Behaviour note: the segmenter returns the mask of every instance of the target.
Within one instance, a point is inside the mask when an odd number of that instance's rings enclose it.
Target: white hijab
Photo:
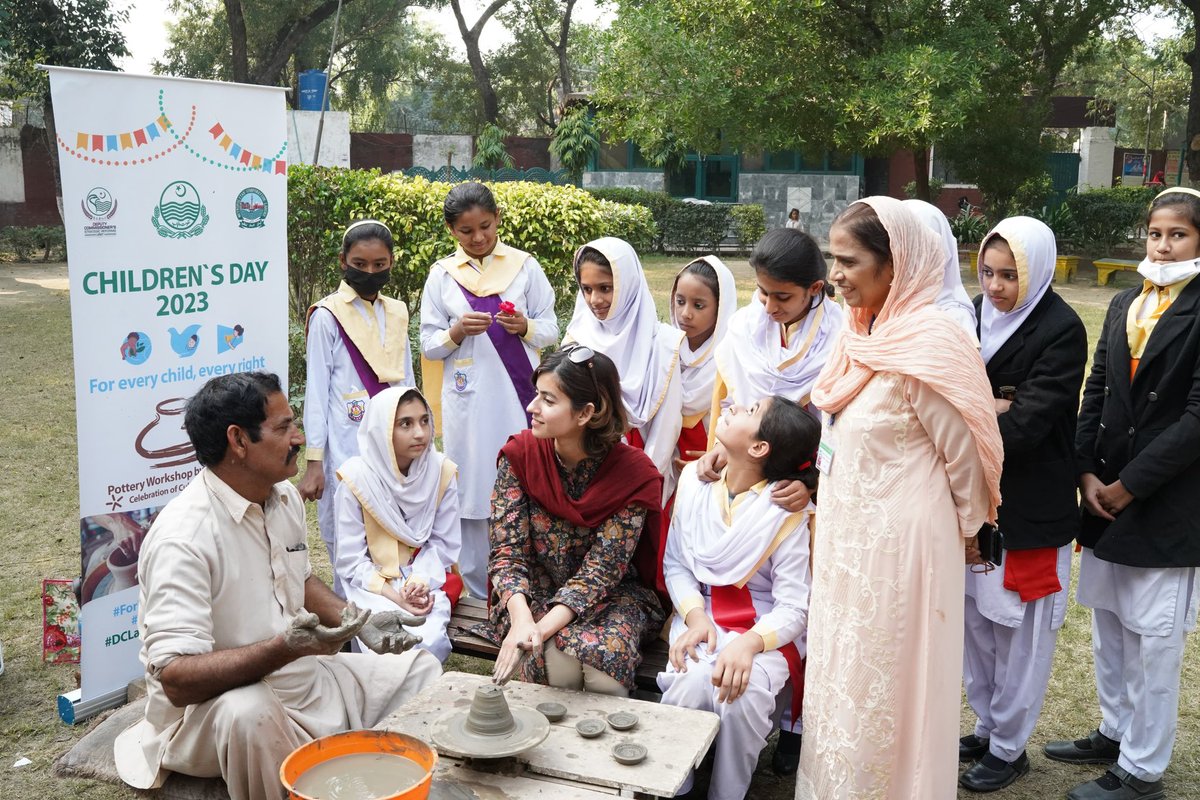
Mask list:
[[[1047,292],[1053,279],[1057,254],[1055,238],[1050,228],[1041,221],[1026,216],[1018,216],[1003,219],[985,237],[981,243],[978,262],[981,286],[985,252],[990,241],[997,236],[1004,238],[1013,254],[1018,274],[1018,296],[1012,311],[1000,312],[985,295],[981,303],[980,338],[982,358],[986,364],[1021,325]]]
[[[391,387],[380,392],[371,399],[358,431],[359,455],[347,460],[338,471],[339,478],[347,484],[362,505],[393,537],[411,547],[421,547],[430,536],[439,500],[439,488],[445,456],[437,451],[432,439],[426,449],[411,464],[407,475],[402,474],[396,462],[393,433],[400,398],[407,392],[413,391],[427,407],[424,397],[416,390],[406,387]]]
[[[735,313],[731,321],[728,333],[717,346],[716,359],[733,403],[747,406],[767,396],[778,394],[797,402],[809,403],[808,398],[842,328],[845,315],[841,307],[833,300],[822,294],[819,305],[809,312],[787,347],[780,342],[780,325],[767,314],[759,295],[756,291],[752,302]]]
[[[716,272],[718,283],[718,294],[715,327],[712,334],[701,346],[699,352],[693,352],[686,337],[682,341],[680,352],[683,401],[682,412],[685,417],[708,411],[711,407],[717,371],[717,365],[714,356],[717,346],[723,339],[731,318],[737,306],[737,289],[735,277],[725,264],[715,255],[708,255],[696,260],[707,263]],[[670,304],[672,325],[678,327],[674,298],[679,280],[689,264],[678,272],[672,287]]]
[[[904,207],[913,212],[926,226],[940,237],[945,255],[942,286],[935,304],[948,314],[966,330],[974,339],[976,330],[976,318],[973,304],[963,285],[960,271],[957,242],[950,227],[948,219],[941,210],[929,203],[915,199],[903,200]]]
[[[738,497],[736,506],[731,508],[724,477],[712,483],[700,482],[694,464],[688,464],[681,478],[674,508],[670,535],[682,537],[678,551],[682,565],[688,569],[700,583],[710,586],[742,586],[749,581],[783,538],[782,534],[790,530],[787,535],[806,535],[812,504],[804,511],[791,513],[777,506],[770,497],[775,483],[765,483]]]
[[[654,302],[637,253],[628,243],[619,238],[605,237],[588,243],[585,247],[597,250],[609,261],[613,272],[613,298],[606,320],[598,320],[584,299],[582,290],[578,291],[573,316],[566,330],[564,345],[573,342],[586,346],[609,357],[617,367],[625,409],[630,427],[642,428],[655,416],[673,380],[679,380],[680,347],[685,340],[682,331],[659,322]],[[576,252],[574,263],[578,269],[581,250]]]

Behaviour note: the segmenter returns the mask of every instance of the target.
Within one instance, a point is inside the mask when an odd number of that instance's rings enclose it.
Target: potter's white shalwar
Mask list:
[[[711,586],[743,585],[749,590],[758,617],[750,630],[762,635],[766,650],[755,657],[747,691],[732,703],[717,703],[718,689],[711,684],[712,673],[721,650],[741,634],[718,626],[718,644],[712,652],[700,644],[700,662],[688,662],[684,673],[669,665],[658,677],[664,703],[719,713],[722,725],[715,744],[716,759],[709,791],[710,800],[744,798],[760,753],[773,726],[777,702],[789,679],[789,667],[778,647],[794,641],[801,657],[805,656],[805,634],[811,577],[809,566],[809,521],[815,507],[792,515],[771,502],[771,485],[764,481],[730,500],[725,479],[706,484],[697,478],[695,464],[689,464],[680,477],[664,561],[664,577],[676,612],[669,636],[673,644],[687,629],[684,620],[689,612],[701,606],[712,619]]]
[[[342,333],[331,309],[336,305],[340,315],[356,314],[362,321],[361,329],[347,330],[347,335],[363,337],[364,341],[355,340],[360,350],[367,354],[366,337],[371,332],[378,336],[379,348],[374,348],[381,356],[386,351],[393,359],[392,372],[380,374],[381,381],[393,386],[415,386],[407,328],[408,312],[403,302],[381,296],[368,305],[344,281],[335,293],[323,299],[310,310],[307,326],[306,353],[307,382],[303,418],[306,446],[305,457],[308,462],[321,462],[325,477],[325,491],[317,504],[319,528],[332,562],[336,560],[334,502],[337,468],[351,457],[358,454],[357,431],[370,398],[350,358]],[[335,576],[334,590],[340,597],[344,594]]]
[[[1186,634],[1195,629],[1197,618],[1197,570],[1193,567],[1169,568],[1139,568],[1096,559],[1091,548],[1082,549],[1077,594],[1079,604],[1093,608],[1093,646],[1098,694],[1102,713],[1101,734],[1121,742],[1118,764],[1139,779],[1151,781],[1160,780],[1170,761],[1177,727],[1179,689]]]
[[[335,503],[337,519],[337,560],[333,566],[346,592],[346,599],[361,608],[383,611],[397,609],[397,604],[383,594],[385,585],[397,591],[411,581],[428,587],[434,603],[423,624],[409,631],[421,637],[420,648],[429,650],[443,662],[452,650],[446,630],[451,614],[450,600],[442,589],[447,574],[456,564],[461,543],[455,464],[438,452],[432,440],[403,474],[398,467],[393,435],[400,400],[409,389],[392,387],[375,395],[358,434],[361,455],[351,459],[339,468]]]
[[[146,667],[147,706],[145,718],[119,736],[113,750],[121,778],[136,788],[157,788],[170,770],[201,777],[224,777],[233,800],[275,800],[280,796],[279,765],[292,750],[311,739],[345,730],[372,727],[441,673],[437,659],[422,650],[384,657],[370,653],[301,657],[257,682],[224,693],[203,703],[182,708],[172,705],[163,691],[159,675],[176,658],[242,647],[279,636],[302,609],[305,580],[310,573],[303,502],[290,482],[277,483],[264,507],[247,500],[206,469],[160,512],[140,553],[141,658]]]
[[[441,385],[434,386],[426,379],[426,392],[440,392],[443,452],[459,466],[458,486],[462,521],[462,551],[459,559],[465,585],[476,598],[487,597],[488,525],[498,452],[510,435],[529,427],[524,406],[494,344],[486,333],[467,337],[457,346],[449,336],[450,327],[472,309],[463,293],[464,287],[481,297],[496,295],[511,303],[529,319],[528,330],[521,340],[531,373],[540,361],[540,350],[556,343],[559,335],[554,292],[539,263],[532,256],[498,241],[491,255],[480,261],[470,259],[460,247],[455,254],[436,262],[431,269],[421,296],[421,347],[424,358],[441,365]]]

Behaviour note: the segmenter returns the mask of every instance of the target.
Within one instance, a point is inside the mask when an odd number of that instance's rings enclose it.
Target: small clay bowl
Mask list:
[[[575,727],[578,734],[584,738],[596,738],[605,732],[605,724],[602,720],[594,718],[586,718],[578,722]]]
[[[637,715],[630,712],[621,711],[610,714],[606,718],[609,725],[614,729],[620,731],[630,730],[637,725],[638,719]]]
[[[612,749],[611,753],[614,759],[621,764],[630,765],[638,764],[645,759],[647,755],[647,751],[646,747],[640,744],[629,742],[615,745]]]
[[[566,706],[560,703],[554,702],[545,702],[537,705],[536,710],[545,716],[551,722],[557,722],[564,718],[567,712]]]

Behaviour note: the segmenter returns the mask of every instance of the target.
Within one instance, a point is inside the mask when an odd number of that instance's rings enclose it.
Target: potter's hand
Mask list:
[[[422,641],[421,637],[410,633],[403,628],[423,625],[426,617],[414,615],[402,610],[375,611],[362,627],[358,634],[363,644],[375,653],[384,654],[397,654],[407,651]]]
[[[348,604],[343,610],[341,616],[341,624],[335,627],[328,627],[321,624],[319,618],[315,613],[303,611],[294,618],[283,635],[285,645],[299,656],[312,655],[328,655],[338,652],[343,644],[359,633],[372,613],[368,610],[359,611],[354,604]]]

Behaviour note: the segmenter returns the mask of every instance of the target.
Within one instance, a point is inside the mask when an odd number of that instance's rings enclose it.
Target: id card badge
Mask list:
[[[827,475],[831,472],[834,454],[833,433],[834,416],[827,415],[822,430],[822,436],[817,450],[816,463],[817,468],[822,475]]]

